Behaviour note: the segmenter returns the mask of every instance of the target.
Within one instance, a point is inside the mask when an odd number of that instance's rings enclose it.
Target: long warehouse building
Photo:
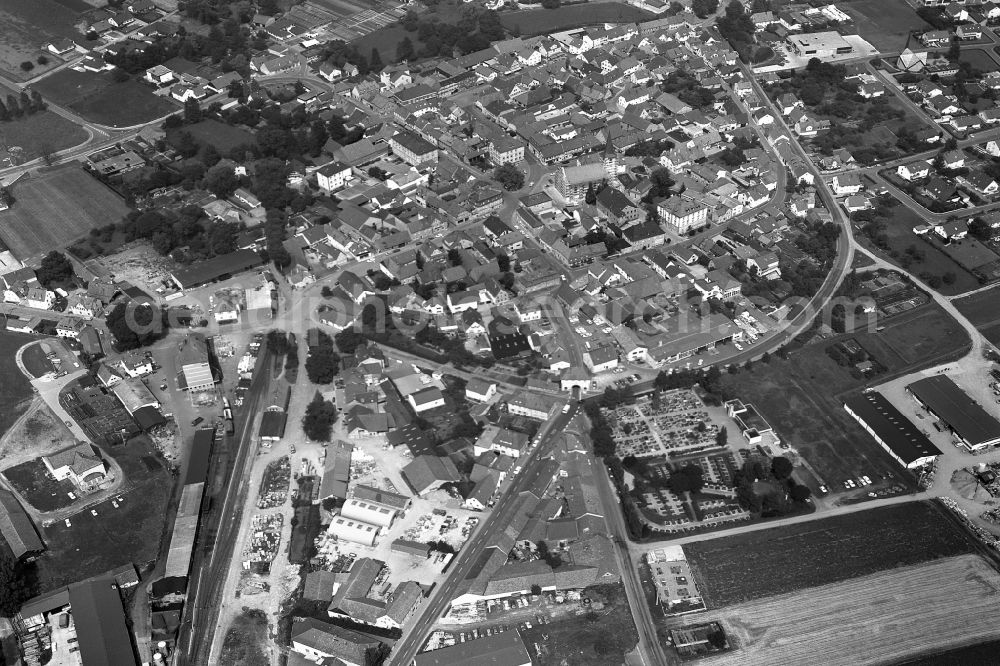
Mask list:
[[[214,429],[202,428],[195,432],[189,464],[183,487],[172,534],[166,563],[165,578],[186,578],[189,573],[193,549],[199,521],[204,490],[215,433]]]
[[[895,460],[908,469],[914,469],[930,463],[942,453],[914,423],[907,418],[881,394],[873,391],[856,395],[848,399],[844,406],[846,410]]]
[[[988,413],[951,379],[945,375],[934,375],[909,384],[906,388],[918,402],[934,415],[958,437],[970,451],[976,451],[991,446],[1000,445],[1000,423]]]

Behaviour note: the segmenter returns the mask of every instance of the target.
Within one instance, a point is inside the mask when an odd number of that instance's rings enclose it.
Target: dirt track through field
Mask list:
[[[685,617],[685,625],[720,619],[737,649],[722,655],[701,659],[698,666],[738,666],[788,664],[814,664],[856,666],[864,664],[892,663],[906,657],[999,639],[1000,624],[995,621],[1000,602],[1000,574],[977,555],[964,555],[912,566],[734,606],[717,611]]]

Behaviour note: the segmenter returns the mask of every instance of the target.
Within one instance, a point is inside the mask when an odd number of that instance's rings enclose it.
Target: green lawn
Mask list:
[[[1000,345],[1000,310],[997,305],[1000,294],[1000,287],[995,287],[974,295],[955,300],[954,304],[962,314],[966,316],[986,338],[994,344]]]
[[[589,3],[579,4],[551,9],[543,8],[505,12],[501,14],[501,21],[507,30],[516,30],[525,36],[543,34],[585,26],[606,23],[635,23],[651,20],[657,17],[649,12],[627,4],[614,2]]]
[[[0,123],[0,156],[11,151],[16,147],[20,148],[22,158],[27,161],[81,144],[87,140],[87,133],[78,125],[48,110],[15,120]]]
[[[70,498],[68,493],[72,492],[75,496],[79,496],[73,483],[67,480],[58,481],[50,477],[44,464],[40,459],[35,459],[4,470],[3,475],[17,491],[31,506],[40,511],[45,512],[61,509],[72,505],[75,500]]]
[[[168,139],[173,140],[179,132],[184,131],[188,132],[199,142],[213,145],[222,154],[226,154],[233,149],[245,145],[254,145],[257,141],[253,134],[237,127],[230,126],[216,120],[209,119],[192,125],[186,125],[182,128],[168,132]]]
[[[73,39],[80,44],[86,43],[81,34],[74,26],[80,19],[80,13],[93,8],[82,0],[3,0],[0,4],[0,69],[10,78],[23,81],[45,69],[53,67],[61,60],[42,50],[44,44],[62,37]],[[45,66],[38,65],[27,75],[19,66],[24,61],[35,61],[44,53],[49,59],[49,64]]]
[[[141,569],[156,559],[163,535],[166,509],[174,479],[164,466],[151,444],[143,438],[136,438],[124,447],[117,447],[109,452],[124,470],[125,482],[118,494],[124,499],[117,509],[108,500],[96,506],[97,517],[86,510],[71,517],[71,528],[60,521],[44,529],[43,537],[48,549],[37,562],[42,591],[94,575],[131,562]]]
[[[0,435],[6,432],[10,427],[26,410],[33,396],[33,389],[29,381],[18,368],[15,361],[15,353],[22,346],[32,341],[34,337],[23,334],[4,331],[0,328],[0,376],[4,377],[0,385],[0,403],[5,407],[0,412]]]
[[[126,127],[151,121],[180,110],[181,106],[168,98],[155,96],[150,87],[134,80],[119,83],[112,80],[109,73],[76,72],[69,69],[64,69],[42,80],[34,86],[44,97],[69,108],[95,123],[118,127]]]
[[[11,188],[15,203],[8,210],[0,212],[0,237],[15,256],[24,261],[39,257],[51,250],[60,248],[87,234],[91,229],[120,221],[128,211],[122,197],[75,164],[67,164],[51,170],[39,171],[27,178],[22,178]]]
[[[902,51],[910,31],[924,32],[933,28],[917,15],[914,9],[904,0],[849,0],[837,6],[852,16],[859,34],[867,41],[883,52]]]
[[[952,285],[942,284],[938,291],[946,295],[956,295],[980,287],[978,279],[933,245],[923,240],[911,231],[915,227],[925,223],[916,213],[901,204],[892,207],[892,216],[887,220],[885,231],[890,247],[888,254],[873,246],[864,234],[858,234],[857,238],[866,246],[892,262],[901,266],[899,259],[913,246],[923,253],[923,259],[912,263],[906,270],[911,273],[918,276],[924,273],[941,276],[949,272],[954,273],[956,279]]]

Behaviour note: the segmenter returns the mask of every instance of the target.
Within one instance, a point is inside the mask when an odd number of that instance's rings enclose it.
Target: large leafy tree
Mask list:
[[[312,440],[325,442],[330,440],[333,425],[337,417],[336,407],[331,403],[323,399],[322,395],[317,391],[313,399],[307,406],[303,421],[303,429],[307,437]]]
[[[36,276],[38,280],[42,285],[47,287],[54,283],[62,282],[73,277],[74,273],[73,265],[67,257],[57,251],[53,250],[42,259],[40,267],[36,272]]]
[[[330,384],[338,373],[340,362],[339,356],[333,347],[319,347],[311,348],[306,361],[306,368],[307,374],[311,382],[318,384]]]
[[[524,174],[512,164],[505,164],[496,168],[494,174],[494,178],[501,183],[505,190],[512,191],[520,189],[524,184]]]
[[[132,302],[127,303],[122,301],[117,304],[106,317],[106,325],[116,341],[115,347],[120,351],[135,349],[150,344],[160,337],[163,331],[163,327],[157,319],[161,316],[159,309],[152,305],[146,304],[137,305]]]

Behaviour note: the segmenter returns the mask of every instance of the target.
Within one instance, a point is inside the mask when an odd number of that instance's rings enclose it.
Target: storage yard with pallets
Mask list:
[[[281,506],[288,499],[290,483],[290,466],[288,456],[283,456],[276,460],[271,462],[267,465],[262,480],[257,505],[258,509],[267,509]]]
[[[963,555],[911,566],[733,606],[717,612],[683,617],[681,624],[698,624],[710,619],[721,621],[734,651],[698,660],[701,666],[738,666],[821,663],[829,666],[895,663],[910,657],[1000,638],[1000,627],[995,620],[996,599],[1000,589],[1000,574],[978,555]]]

